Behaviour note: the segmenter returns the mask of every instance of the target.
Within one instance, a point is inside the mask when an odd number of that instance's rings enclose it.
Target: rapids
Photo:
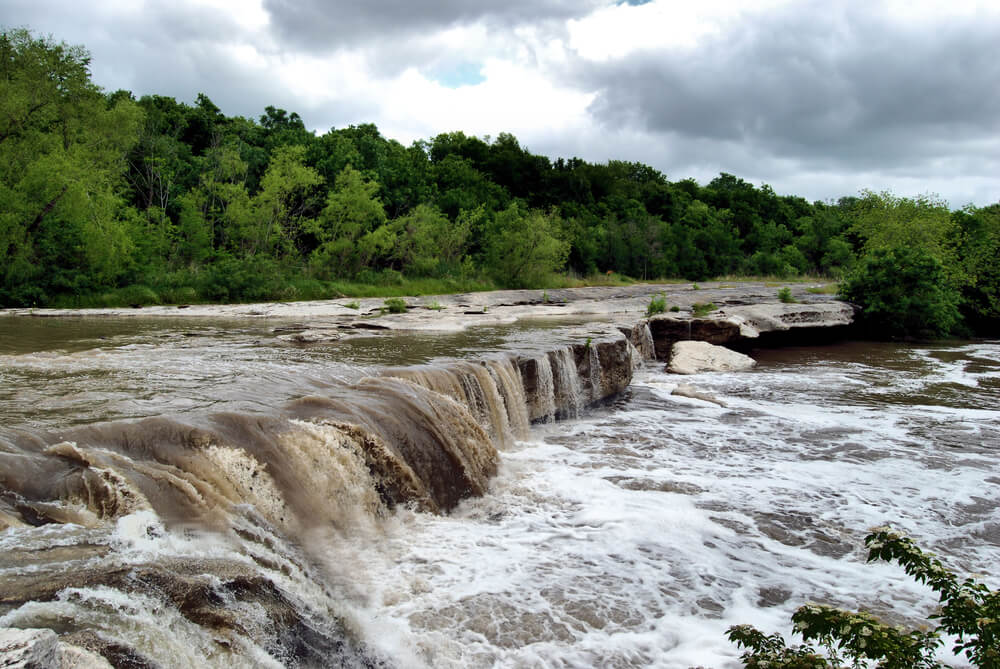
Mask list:
[[[1000,478],[995,474],[1000,432],[1000,342],[914,347],[856,343],[753,351],[759,365],[753,372],[706,374],[682,379],[725,401],[727,408],[670,394],[678,382],[648,358],[655,347],[645,326],[620,331],[605,324],[540,323],[443,335],[379,335],[304,347],[277,341],[273,323],[50,323],[29,328],[0,345],[0,627],[53,629],[65,643],[93,650],[115,666],[654,667],[736,667],[738,651],[724,639],[727,626],[745,622],[790,635],[789,614],[805,600],[869,608],[897,621],[920,621],[934,606],[931,595],[891,565],[865,565],[861,540],[870,526],[891,522],[958,569],[1000,587]]]

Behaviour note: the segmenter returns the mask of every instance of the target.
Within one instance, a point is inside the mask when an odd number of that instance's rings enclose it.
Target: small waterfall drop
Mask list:
[[[542,422],[552,422],[555,418],[556,410],[553,371],[547,354],[534,359],[537,371],[536,396],[535,404],[536,408],[535,414]]]
[[[530,422],[522,378],[515,362],[510,357],[485,361],[487,368],[493,377],[505,400],[509,423],[514,437],[518,439],[526,438],[530,426]]]
[[[636,326],[639,332],[639,336],[640,344],[636,345],[644,360],[651,360],[655,359],[655,343],[647,321],[643,321]]]
[[[572,349],[567,347],[551,353],[551,365],[554,371],[554,383],[558,406],[561,407],[566,416],[573,418],[577,418],[584,403],[583,393],[577,368]]]
[[[603,396],[601,374],[601,365],[598,351],[596,346],[591,345],[587,346],[588,366],[588,379],[590,387],[590,401],[593,402],[600,400]]]

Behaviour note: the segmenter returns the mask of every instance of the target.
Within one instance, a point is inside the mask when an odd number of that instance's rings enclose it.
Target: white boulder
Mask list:
[[[750,357],[723,347],[700,341],[681,341],[673,344],[669,363],[665,371],[677,374],[695,374],[704,372],[723,371],[744,371],[754,367],[757,363]]]

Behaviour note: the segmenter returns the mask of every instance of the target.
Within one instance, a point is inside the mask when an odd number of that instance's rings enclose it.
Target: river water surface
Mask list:
[[[750,622],[766,632],[790,633],[789,615],[806,600],[871,609],[897,622],[917,622],[933,609],[934,597],[892,564],[864,564],[863,537],[873,525],[892,524],[941,557],[947,565],[1000,588],[1000,341],[924,346],[859,343],[754,351],[759,366],[751,372],[707,374],[681,379],[719,398],[726,406],[671,395],[679,380],[649,360],[636,370],[630,389],[610,403],[563,421],[536,424],[503,446],[484,495],[467,498],[445,515],[404,504],[385,510],[370,487],[338,484],[337,512],[324,522],[285,525],[259,490],[232,508],[225,527],[178,522],[153,501],[91,522],[25,524],[0,531],[0,580],[16,592],[0,602],[0,627],[48,627],[81,644],[95,634],[108,647],[131,649],[150,666],[652,667],[738,667],[738,651],[724,637],[728,625]],[[31,437],[98,422],[223,411],[268,416],[278,406],[306,395],[330,396],[389,365],[436,363],[446,356],[476,357],[584,336],[550,324],[468,331],[460,335],[382,336],[304,348],[276,341],[272,324],[4,320],[0,322],[0,452],[5,482],[32,451]],[[189,609],[147,584],[161,571],[208,583],[240,623],[225,637]],[[272,600],[244,596],[220,585],[248,572],[269,583],[308,623],[296,643],[316,648],[292,652],[275,627]],[[106,472],[105,450],[96,446],[82,455],[62,445],[55,454]],[[347,456],[311,462],[347,471],[337,481],[359,481],[370,474]],[[296,429],[318,442],[332,439],[322,424],[290,418]]]

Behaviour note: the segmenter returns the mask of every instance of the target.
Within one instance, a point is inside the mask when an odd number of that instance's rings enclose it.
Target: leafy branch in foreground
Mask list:
[[[943,666],[933,656],[942,643],[941,633],[952,634],[957,641],[951,650],[957,655],[961,653],[979,669],[1000,669],[1000,592],[994,592],[971,578],[961,580],[932,555],[925,553],[910,539],[886,527],[877,528],[865,538],[869,563],[876,560],[895,561],[916,581],[927,585],[938,595],[941,608],[930,618],[939,622],[929,631],[891,626],[866,612],[850,612],[823,605],[808,604],[799,608],[792,616],[793,625],[807,643],[800,646],[788,646],[780,634],[766,635],[750,625],[733,626],[727,632],[728,639],[747,651],[740,657],[747,669],[827,669],[875,667],[882,669],[929,669]],[[822,647],[824,654],[820,654],[811,643]]]

